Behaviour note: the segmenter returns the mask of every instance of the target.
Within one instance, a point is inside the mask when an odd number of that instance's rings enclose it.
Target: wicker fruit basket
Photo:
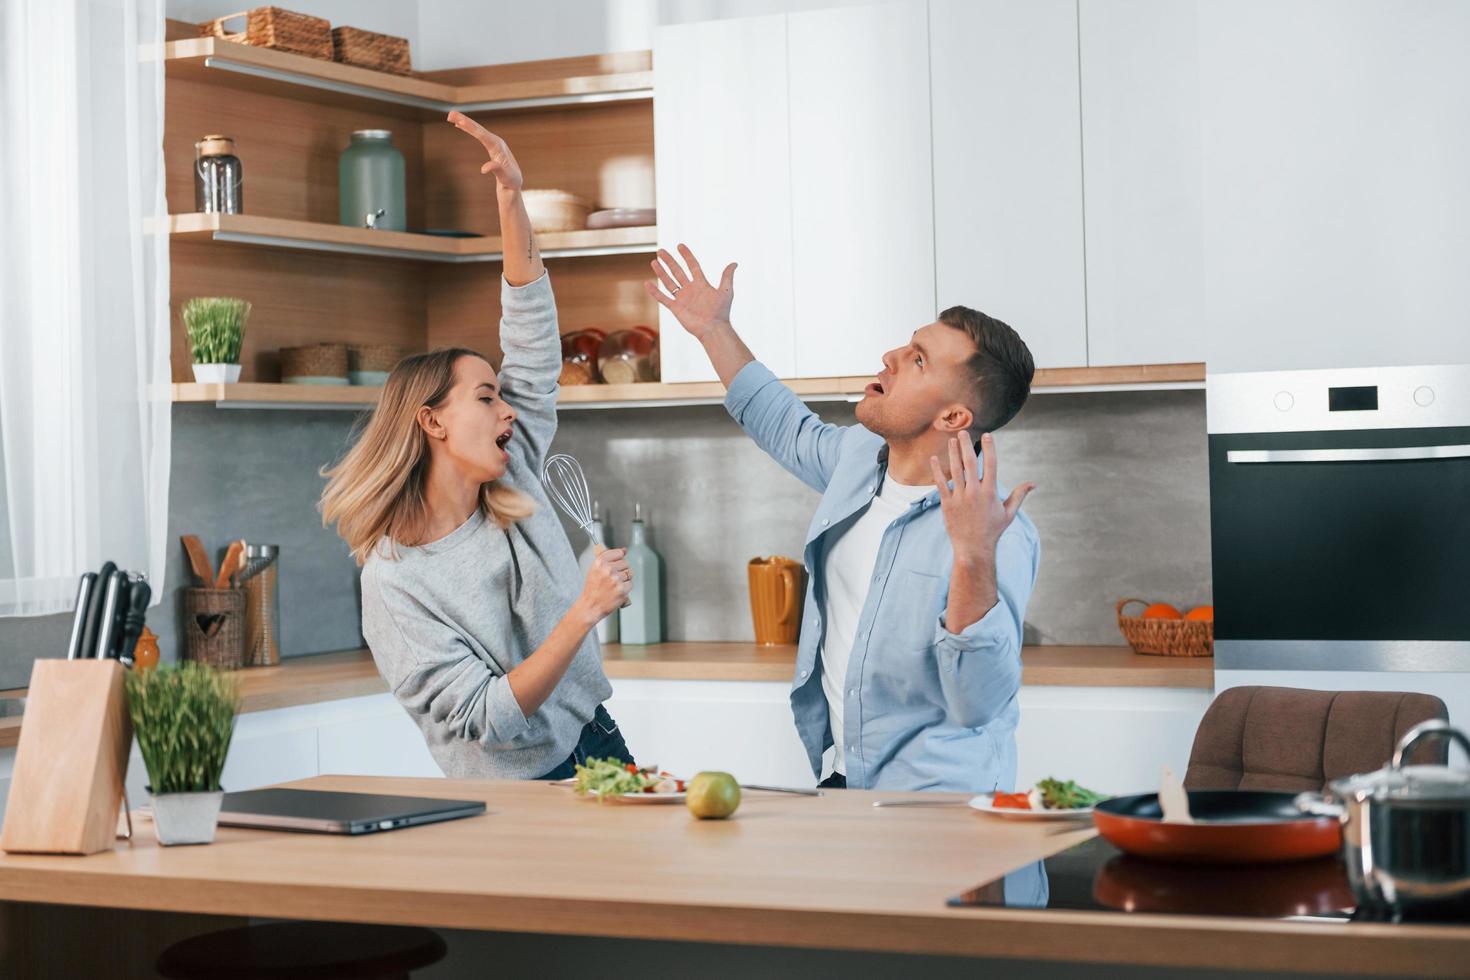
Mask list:
[[[318,344],[306,346],[283,348],[279,351],[282,381],[288,383],[302,379],[340,379],[340,383],[346,384],[348,377],[348,347],[343,344]]]
[[[410,47],[407,39],[346,26],[333,28],[331,32],[334,60],[341,63],[372,70],[407,76],[412,74]]]
[[[1180,657],[1211,657],[1213,653],[1213,622],[1208,620],[1149,618],[1125,615],[1123,610],[1133,602],[1148,606],[1147,601],[1136,598],[1127,598],[1118,602],[1116,609],[1119,628],[1131,648],[1139,654]]]
[[[329,21],[319,18],[275,7],[261,7],[215,19],[200,25],[200,35],[327,60],[333,60],[333,37]],[[243,17],[245,22],[243,31],[229,31],[226,24]]]

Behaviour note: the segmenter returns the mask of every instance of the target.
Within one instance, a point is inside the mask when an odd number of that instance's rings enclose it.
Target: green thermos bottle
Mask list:
[[[622,644],[641,645],[662,643],[662,607],[661,558],[647,543],[647,530],[642,518],[641,504],[635,504],[635,516],[630,529],[627,560],[633,573],[633,584],[628,606],[619,611],[619,624]]]
[[[339,221],[341,225],[399,231],[406,231],[405,168],[403,155],[392,143],[390,130],[360,130],[354,132],[350,143],[339,158]]]

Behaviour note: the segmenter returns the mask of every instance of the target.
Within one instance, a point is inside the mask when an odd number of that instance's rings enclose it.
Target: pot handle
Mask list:
[[[1442,735],[1458,743],[1466,753],[1470,755],[1470,739],[1460,730],[1445,720],[1433,719],[1414,726],[1402,739],[1392,758],[1391,768],[1396,770],[1402,768],[1405,759],[1421,740],[1438,735]]]
[[[1335,818],[1341,820],[1346,816],[1346,809],[1343,805],[1326,799],[1321,793],[1304,792],[1297,795],[1292,802],[1301,813],[1317,816]]]

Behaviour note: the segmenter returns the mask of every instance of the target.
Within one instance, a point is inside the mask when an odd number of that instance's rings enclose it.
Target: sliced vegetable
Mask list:
[[[1049,777],[1039,782],[1036,787],[1046,809],[1083,809],[1097,805],[1110,797],[1081,786],[1071,780],[1064,782]]]
[[[992,798],[992,806],[996,808],[1009,809],[1030,810],[1032,807],[1027,793],[1013,793],[995,792]]]
[[[650,768],[644,768],[612,758],[589,760],[576,766],[575,791],[580,795],[596,795],[600,800],[610,796],[653,793],[671,793],[683,791],[683,782]]]

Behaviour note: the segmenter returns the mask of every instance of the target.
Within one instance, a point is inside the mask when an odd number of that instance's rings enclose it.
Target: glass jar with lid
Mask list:
[[[392,133],[387,130],[360,130],[353,133],[350,144],[343,151],[339,159],[339,221],[342,225],[400,231],[407,230],[404,155],[392,144]]]

